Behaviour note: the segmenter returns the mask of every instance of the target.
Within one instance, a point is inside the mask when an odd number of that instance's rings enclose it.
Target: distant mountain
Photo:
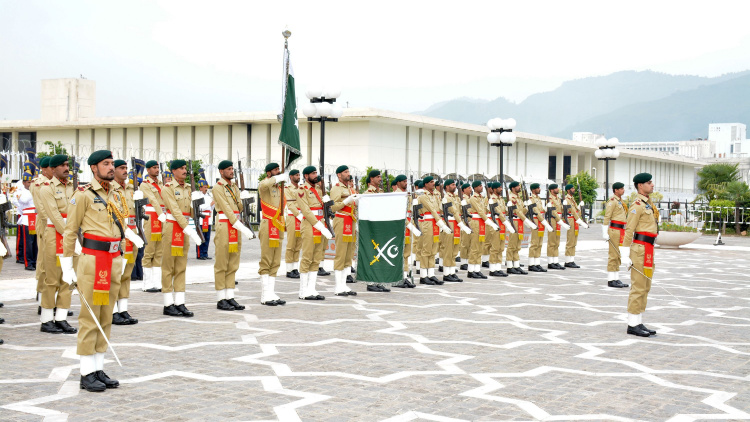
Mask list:
[[[724,75],[713,78],[685,75],[671,75],[649,71],[624,71],[601,77],[592,77],[565,82],[556,90],[532,95],[517,105],[501,97],[491,101],[485,101],[463,98],[439,103],[418,114],[472,123],[481,124],[494,117],[514,117],[518,122],[518,127],[521,131],[569,138],[572,134],[572,128],[577,131],[603,132],[610,136],[617,136],[626,141],[635,141],[617,133],[586,126],[595,122],[602,123],[595,118],[609,116],[606,124],[613,126],[617,120],[616,111],[638,104],[644,105],[683,92],[689,92],[701,88],[723,83],[750,75],[750,71]],[[676,130],[672,134],[674,140],[687,139],[687,133],[693,132]],[[708,121],[728,121],[729,117],[715,116]],[[642,133],[646,137],[646,132],[634,125],[630,133]],[[702,122],[704,136],[708,120]],[[730,104],[734,99],[730,95],[726,100]],[[626,121],[622,123],[632,125],[633,121]]]

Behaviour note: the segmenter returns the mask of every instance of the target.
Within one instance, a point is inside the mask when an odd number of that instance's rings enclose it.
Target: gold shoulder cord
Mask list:
[[[123,211],[121,209],[128,210],[127,202],[126,201],[125,196],[118,193],[116,196],[119,198],[120,203],[120,207],[118,207],[113,198],[107,203],[107,209],[109,212],[111,221],[114,222],[112,216],[115,215],[123,228],[127,227],[126,222],[129,216],[127,211]]]

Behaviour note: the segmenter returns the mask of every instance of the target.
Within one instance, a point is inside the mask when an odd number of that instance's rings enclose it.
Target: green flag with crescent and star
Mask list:
[[[356,276],[359,281],[379,283],[395,283],[403,280],[403,257],[406,224],[407,194],[403,193],[380,194],[362,195],[358,202],[359,228],[358,243],[358,262]]]

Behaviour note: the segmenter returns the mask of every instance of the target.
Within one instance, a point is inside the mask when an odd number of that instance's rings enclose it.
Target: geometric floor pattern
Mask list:
[[[656,271],[643,323],[658,331],[657,337],[641,338],[626,335],[625,312],[628,290],[606,288],[605,258],[601,251],[583,251],[575,260],[584,268],[478,281],[467,279],[462,283],[394,290],[387,294],[366,292],[363,284],[352,285],[359,295],[348,299],[332,296],[333,277],[320,278],[319,291],[327,296],[321,303],[297,300],[297,283],[279,277],[276,290],[289,302],[283,307],[263,307],[258,304],[259,283],[255,274],[242,274],[236,295],[239,302],[250,306],[242,312],[216,311],[212,283],[188,285],[187,299],[195,318],[178,319],[161,316],[161,296],[135,291],[130,300],[130,313],[141,321],[137,326],[113,326],[112,341],[124,367],[119,368],[108,351],[105,370],[122,384],[118,389],[96,394],[79,391],[75,336],[41,334],[33,301],[6,302],[0,334],[7,344],[0,346],[0,420],[283,420],[348,421],[579,420],[646,421],[750,420],[750,279],[746,250],[662,250],[656,251]],[[76,296],[73,311],[81,311]]]

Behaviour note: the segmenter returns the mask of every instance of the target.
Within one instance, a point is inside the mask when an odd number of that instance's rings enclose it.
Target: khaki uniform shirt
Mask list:
[[[65,231],[65,223],[62,214],[67,214],[70,201],[74,194],[73,183],[65,179],[66,183],[64,184],[54,176],[50,182],[46,182],[40,191],[40,200],[45,206],[45,210],[46,218],[54,224],[56,231],[61,234]],[[44,225],[48,224],[45,220]]]
[[[457,193],[452,194],[446,191],[445,193],[445,197],[449,206],[447,211],[456,219],[457,223],[462,221],[462,212],[461,201]]]
[[[535,203],[534,211],[536,217],[537,215],[539,222],[545,219],[546,210],[543,203],[542,199],[536,194],[531,194],[531,200],[534,205]]]
[[[67,219],[63,235],[63,257],[73,257],[79,227],[84,235],[88,233],[93,235],[120,239],[123,235],[107,209],[108,202],[124,216],[128,213],[124,196],[124,191],[121,187],[117,190],[117,183],[113,181],[109,186],[113,186],[107,191],[95,178],[88,187],[79,187],[79,191],[70,199],[68,209],[70,213]],[[95,191],[102,199],[96,198]]]
[[[633,241],[633,237],[636,232],[646,232],[658,234],[658,212],[653,204],[648,197],[638,194],[635,202],[628,213],[628,215],[624,238],[622,246],[629,247]]]
[[[478,193],[474,192],[469,199],[468,204],[469,202],[470,207],[467,211],[471,214],[478,214],[480,219],[484,221],[489,217],[488,212],[488,208],[484,201],[484,198]]]
[[[503,224],[507,219],[505,214],[507,213],[507,209],[504,202],[503,198],[498,196],[498,195],[494,193],[490,195],[490,201],[488,201],[488,216],[489,214],[489,206],[490,206],[489,202],[491,201],[499,204],[495,208],[495,217],[498,223]]]
[[[258,190],[261,202],[262,202],[277,209],[284,206],[282,193],[280,185],[276,183],[276,177],[268,177],[259,183]],[[285,231],[284,224],[283,208],[279,214],[278,221],[279,225],[283,228],[281,231]]]
[[[421,211],[420,215],[431,214],[436,221],[440,221],[440,202],[434,194],[434,190],[432,194],[426,190],[425,190],[423,194],[418,197],[418,203],[422,205]]]
[[[573,215],[573,219],[576,220],[580,219],[580,211],[578,205],[578,204],[574,198],[569,194],[567,194],[565,198],[567,204],[569,208],[569,212]]]
[[[346,206],[342,202],[349,196],[353,194],[348,185],[340,182],[337,182],[332,188],[329,195],[334,204],[330,209],[334,212],[338,212]],[[356,207],[355,200],[346,205],[352,207],[352,212],[353,214]]]
[[[315,187],[306,181],[302,187],[297,191],[297,207],[304,217],[303,221],[307,221],[310,225],[314,225],[318,222],[317,213],[312,213],[311,208],[320,208],[323,206],[321,202],[323,194],[318,187]],[[321,199],[320,201],[315,193],[311,189],[316,190]]]
[[[139,188],[143,193],[145,198],[147,198],[150,205],[153,206],[158,217],[162,214],[161,206],[165,205],[162,195],[156,187],[152,184],[153,180],[149,177],[146,177],[142,183],[140,184]],[[156,183],[163,192],[164,186],[161,181],[158,177]]]
[[[171,213],[174,218],[182,229],[185,229],[189,223],[187,216],[184,216],[183,213],[190,213],[192,206],[190,185],[186,181],[182,186],[174,179],[162,188],[162,196],[167,212]]]
[[[40,194],[41,188],[44,184],[49,182],[49,179],[44,176],[41,173],[38,177],[33,180],[29,188],[30,192],[31,192],[37,215],[37,233],[45,231],[41,227],[46,227],[46,215],[44,205],[40,198]]]
[[[242,208],[240,197],[240,191],[236,184],[221,178],[211,189],[215,204],[215,211],[223,213],[226,217],[230,226],[235,224],[238,219],[236,212],[240,212]]]
[[[515,208],[512,216],[507,216],[510,218],[519,218],[522,222],[526,220],[526,209],[523,203],[520,199],[516,193],[510,192],[509,197],[508,208],[515,206]]]
[[[548,213],[549,211],[557,224],[564,218],[561,215],[564,209],[560,200],[556,195],[550,193],[548,204],[552,204],[552,208],[548,208]]]
[[[603,224],[608,225],[613,220],[624,222],[626,222],[628,217],[628,209],[626,204],[621,199],[613,195],[607,203],[605,210],[605,214],[603,220]]]
[[[368,187],[364,193],[366,194],[381,193],[382,193],[382,189],[381,191],[378,187],[372,185],[368,185]]]
[[[291,182],[285,186],[285,194],[286,204],[288,212],[292,214],[295,218],[299,214],[299,210],[297,205],[298,191],[299,187],[294,186]]]

